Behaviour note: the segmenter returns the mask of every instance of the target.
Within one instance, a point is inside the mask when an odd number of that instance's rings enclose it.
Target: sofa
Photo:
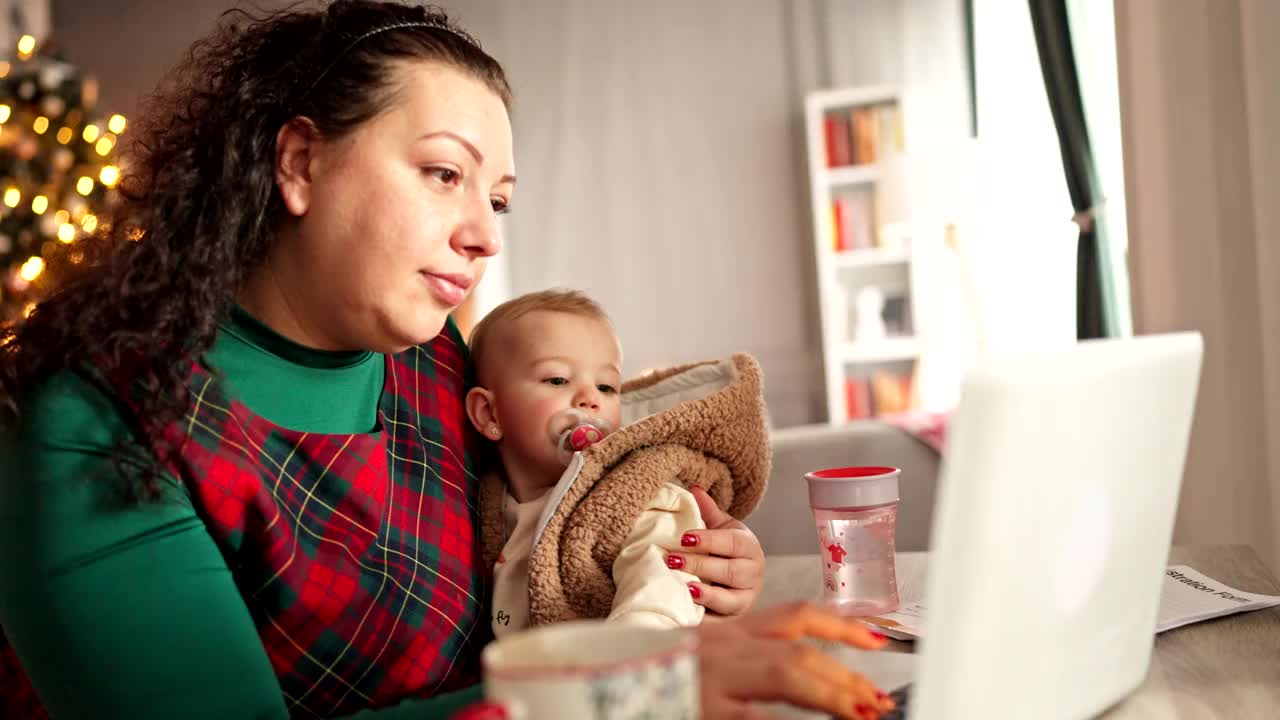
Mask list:
[[[902,468],[899,492],[901,498],[896,528],[896,546],[899,551],[925,550],[929,547],[932,513],[941,459],[938,452],[911,434],[893,425],[873,420],[862,420],[840,425],[805,425],[774,430],[769,434],[774,458],[768,489],[759,506],[745,521],[759,539],[767,555],[817,553],[817,535],[808,502],[805,473],[816,469],[862,465],[886,465]]]

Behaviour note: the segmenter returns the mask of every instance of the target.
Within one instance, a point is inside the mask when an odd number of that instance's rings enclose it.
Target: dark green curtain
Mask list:
[[[977,100],[975,37],[974,30],[974,0],[964,0],[963,7],[965,34],[965,47],[967,66],[967,78],[969,86],[969,109],[970,131],[971,137],[978,137]]]
[[[1083,218],[1079,240],[1077,262],[1077,334],[1080,339],[1107,337],[1106,304],[1103,289],[1103,213],[1093,211],[1102,196],[1088,135],[1072,43],[1065,0],[1029,0],[1033,28],[1048,99],[1056,127],[1062,161],[1072,205],[1078,217]]]

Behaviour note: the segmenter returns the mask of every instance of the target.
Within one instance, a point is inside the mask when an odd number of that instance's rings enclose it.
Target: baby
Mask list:
[[[551,494],[576,452],[585,448],[621,427],[621,347],[609,318],[597,303],[575,291],[552,290],[527,294],[496,307],[477,324],[469,341],[478,381],[465,400],[469,418],[479,432],[497,445],[505,476],[502,517],[505,542],[494,569],[493,630],[497,637],[529,627],[529,559],[540,520]],[[668,567],[665,547],[679,548],[683,532],[705,527],[693,496],[682,486],[667,481],[647,505],[631,529],[611,569],[616,590],[608,619],[660,628],[700,624],[704,608],[694,602],[687,585],[697,577]]]

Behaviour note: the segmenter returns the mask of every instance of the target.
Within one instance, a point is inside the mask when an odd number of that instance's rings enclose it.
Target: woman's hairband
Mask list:
[[[470,38],[449,26],[446,22],[438,20],[424,20],[422,21],[408,21],[384,25],[368,31],[351,41],[316,78],[302,97],[307,97],[339,62],[354,48],[359,44],[370,37],[394,30],[408,28],[425,28],[441,30],[451,33],[474,45],[476,43]]]

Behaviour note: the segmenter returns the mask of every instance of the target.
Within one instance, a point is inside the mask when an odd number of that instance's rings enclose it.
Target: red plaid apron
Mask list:
[[[467,388],[465,352],[456,334],[445,332],[432,342],[386,358],[386,377],[378,411],[378,428],[367,434],[313,434],[280,428],[226,396],[210,372],[195,365],[190,382],[195,403],[186,420],[170,429],[170,437],[185,441],[173,473],[187,485],[194,504],[223,553],[255,621],[292,716],[327,717],[394,704],[407,697],[427,697],[479,681],[478,653],[488,638],[484,572],[480,552],[473,433],[463,405]],[[0,634],[0,695],[5,717],[41,716],[13,654]]]

